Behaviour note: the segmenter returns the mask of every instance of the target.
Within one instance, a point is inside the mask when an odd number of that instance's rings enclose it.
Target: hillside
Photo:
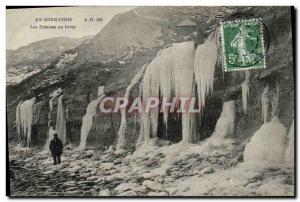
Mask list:
[[[81,44],[83,42],[93,37],[90,36],[86,36],[78,39],[73,38],[63,37],[52,38],[34,42],[26,46],[19,48],[16,50],[7,50],[7,84],[13,84],[33,75],[51,64],[51,62],[61,55],[60,54],[67,50],[71,49]]]

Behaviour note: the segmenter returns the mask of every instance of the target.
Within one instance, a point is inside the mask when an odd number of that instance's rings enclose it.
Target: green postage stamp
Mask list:
[[[259,19],[242,19],[241,20],[227,21],[221,22],[222,43],[223,49],[223,66],[225,72],[241,70],[266,68],[264,45],[263,26]]]

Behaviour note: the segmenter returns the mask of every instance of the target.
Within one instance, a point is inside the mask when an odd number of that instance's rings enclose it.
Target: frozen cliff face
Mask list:
[[[289,131],[289,133],[287,137],[288,142],[286,152],[285,150],[285,155],[284,159],[285,165],[287,165],[289,167],[294,167],[294,146],[295,148],[294,139],[294,134],[295,136],[294,129],[294,121],[293,121]]]
[[[286,150],[286,129],[279,121],[278,117],[274,117],[270,122],[264,123],[261,127],[252,137],[249,142],[246,146],[244,153],[244,161],[247,162],[270,165],[270,166],[275,165],[279,165],[283,163],[285,150]]]

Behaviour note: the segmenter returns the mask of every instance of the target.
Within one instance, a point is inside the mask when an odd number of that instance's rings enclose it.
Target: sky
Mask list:
[[[109,22],[114,15],[129,11],[135,7],[116,6],[114,7],[107,6],[103,7],[94,7],[64,7],[42,8],[11,9],[6,9],[6,48],[9,49],[15,50],[30,43],[41,40],[56,37],[63,37],[78,38],[84,36],[98,34],[104,26]],[[40,29],[39,25],[56,26],[61,25],[63,26],[68,25],[77,27],[74,29],[54,29]],[[50,22],[44,21],[44,18],[72,18],[72,22]],[[42,21],[36,21],[36,18],[42,18]],[[102,18],[102,20],[96,21],[97,18]],[[91,17],[95,21],[89,21]],[[37,29],[33,28],[35,26],[39,27]],[[85,19],[88,21],[84,23]]]

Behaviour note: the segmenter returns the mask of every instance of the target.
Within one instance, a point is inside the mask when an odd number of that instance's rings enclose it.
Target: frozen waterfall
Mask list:
[[[83,116],[82,121],[81,132],[80,139],[80,143],[78,149],[80,150],[84,150],[86,146],[86,142],[88,134],[92,126],[93,120],[97,112],[97,108],[99,103],[104,97],[104,86],[100,86],[98,89],[98,98],[90,102],[87,107],[86,114]]]
[[[116,148],[118,150],[122,150],[125,145],[125,139],[126,123],[126,108],[122,108],[120,109],[121,115],[121,122],[120,127],[117,134],[118,138]],[[146,66],[145,64],[140,71],[134,76],[130,83],[127,87],[125,93],[123,97],[128,100],[130,93],[132,89],[141,79],[144,73]]]
[[[231,101],[224,102],[223,105],[221,114],[216,124],[214,133],[211,135],[219,138],[221,138],[220,139],[232,136],[234,134],[235,130],[235,101],[233,100],[229,100]]]
[[[19,138],[19,142],[20,144],[21,142],[22,146],[30,147],[31,145],[31,138],[32,126],[34,115],[34,110],[33,110],[36,99],[34,96],[33,98],[29,100],[25,100],[24,102],[20,102],[17,107],[16,110],[16,125],[17,131]]]
[[[211,34],[204,44],[199,45],[196,50],[195,50],[193,41],[172,44],[172,46],[160,51],[150,64],[147,67],[142,83],[142,88],[143,102],[146,103],[150,97],[159,97],[168,98],[175,97],[179,99],[185,97],[189,98],[198,95],[199,108],[203,110],[206,96],[213,91],[213,86],[215,66],[217,61],[217,49],[213,34]],[[144,141],[149,143],[149,139],[156,137],[158,121],[158,116],[159,112],[157,108],[153,108],[149,113],[143,113],[141,117],[141,132],[144,136]],[[192,142],[195,132],[195,115],[186,111],[182,113],[182,143],[188,143]],[[168,117],[168,107],[163,113],[163,119],[166,127],[167,127]],[[196,84],[197,86],[197,93],[196,90]]]
[[[63,101],[63,95],[61,95],[58,99],[57,113],[56,126],[56,131],[64,146],[65,144],[66,146],[66,124],[65,107]]]
[[[214,39],[214,33],[212,33],[208,38],[205,43],[198,45],[197,50],[196,48],[194,67],[195,80],[197,85],[198,93],[199,105],[203,111],[203,109],[205,105],[205,99],[208,94],[213,92],[213,87],[214,77],[215,67],[217,60],[217,48],[216,43]]]
[[[143,104],[148,102],[148,98],[161,96],[164,97],[169,97],[172,95],[178,98],[183,97],[192,97],[194,94],[194,77],[193,73],[194,65],[194,55],[195,51],[193,41],[178,43],[173,44],[172,46],[161,51],[147,67],[142,83]],[[158,108],[152,108],[149,113],[143,113],[141,117],[142,124],[141,129],[144,135],[144,141],[149,142],[150,138],[156,136],[158,121]],[[186,112],[182,114],[182,126],[183,142],[189,142],[191,134],[192,123],[193,123],[191,114]],[[167,123],[167,115],[168,111],[164,111],[164,119],[166,125]]]
[[[59,88],[58,89],[52,92],[49,96],[50,97],[49,104],[48,121],[48,137],[46,143],[44,147],[44,149],[48,150],[49,148],[50,141],[53,139],[53,134],[57,132],[56,131],[53,127],[51,114],[53,111],[53,100],[57,98],[62,92],[62,90],[63,89]]]
[[[210,147],[213,146],[219,146],[231,142],[231,138],[235,132],[235,102],[234,100],[230,100],[223,103],[222,111],[218,120],[217,121],[213,134],[207,140],[203,145],[202,147],[202,151],[209,151]]]

